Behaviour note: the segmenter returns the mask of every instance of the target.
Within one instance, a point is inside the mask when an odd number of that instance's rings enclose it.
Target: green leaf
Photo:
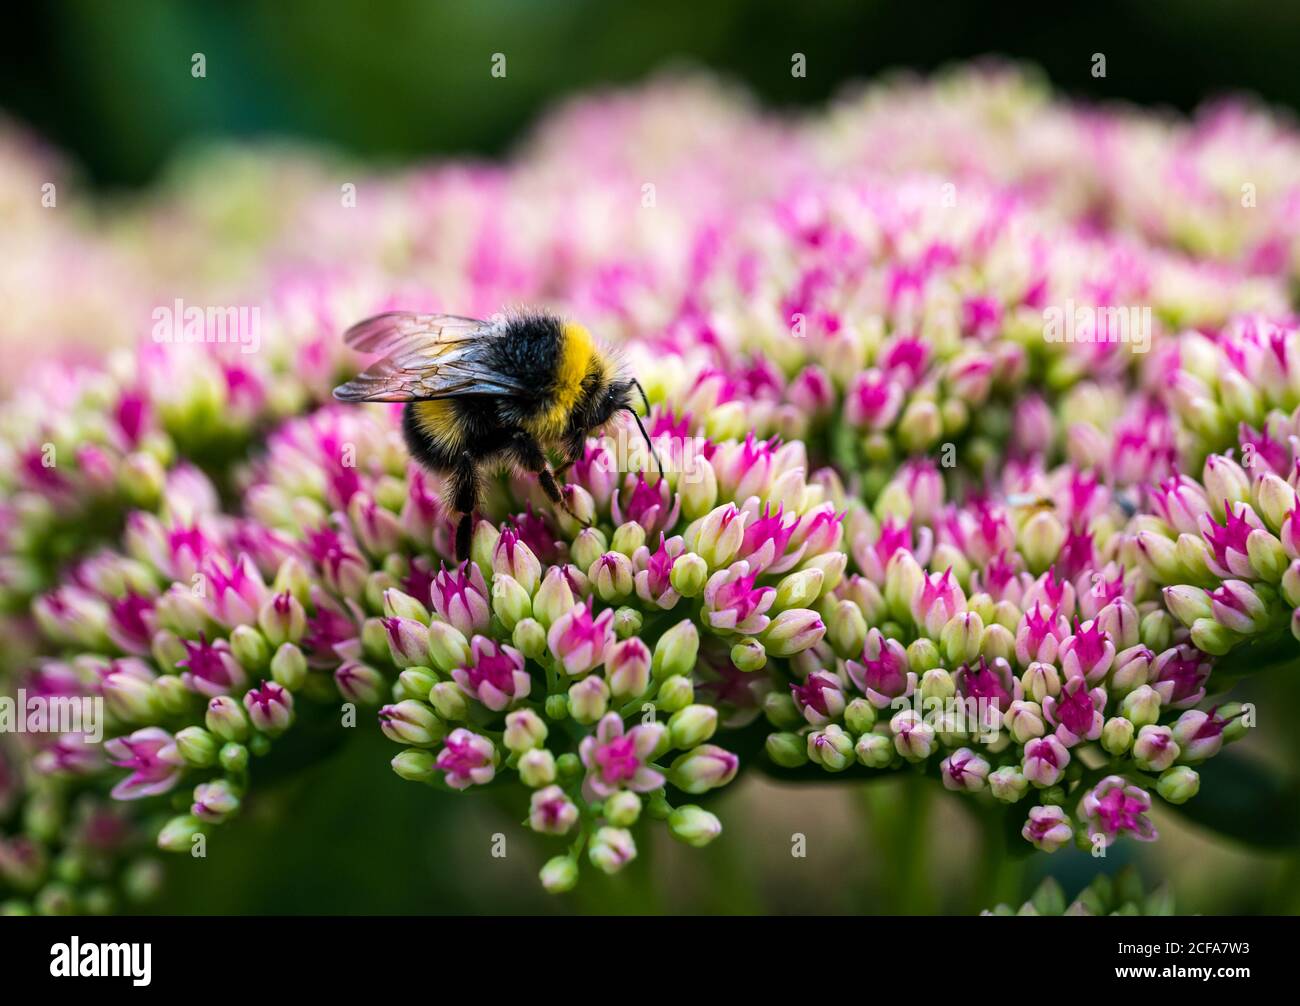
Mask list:
[[[1201,789],[1195,799],[1171,808],[1195,824],[1256,847],[1286,849],[1300,843],[1300,780],[1283,776],[1274,768],[1253,758],[1229,751],[1220,754],[1199,766]]]
[[[1047,916],[1059,916],[1065,911],[1066,901],[1064,892],[1059,884],[1054,878],[1047,877],[1039,886],[1030,899],[1037,914]]]
[[[1300,645],[1288,629],[1256,638],[1235,648],[1231,652],[1215,661],[1213,675],[1216,688],[1233,680],[1279,667],[1294,666],[1300,662]]]

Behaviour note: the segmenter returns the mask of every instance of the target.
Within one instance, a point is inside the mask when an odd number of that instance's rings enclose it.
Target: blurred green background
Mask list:
[[[827,0],[663,0],[641,3],[588,0],[280,0],[274,3],[56,0],[26,7],[27,25],[7,31],[0,66],[0,108],[78,160],[92,183],[107,189],[144,186],[180,151],[200,138],[293,136],[331,144],[358,156],[394,162],[446,154],[502,154],[554,101],[594,87],[631,82],[672,65],[702,66],[738,80],[776,106],[815,106],[845,84],[898,68],[926,70],[989,53],[1037,64],[1068,95],[1190,108],[1208,96],[1245,90],[1278,105],[1300,109],[1300,75],[1293,70],[1300,36],[1300,5],[1269,0],[1101,1],[1069,7],[1005,3],[839,2]],[[1300,856],[1294,848],[1254,848],[1160,813],[1163,841],[1151,849],[1121,843],[1104,862],[1070,851],[994,870],[973,820],[957,800],[895,780],[861,786],[788,787],[750,776],[719,799],[728,832],[703,853],[659,838],[617,879],[589,876],[576,894],[553,900],[535,882],[536,869],[555,849],[529,838],[504,798],[457,799],[402,782],[385,768],[392,747],[374,731],[358,730],[343,751],[264,794],[239,822],[212,839],[207,860],[176,860],[162,912],[807,912],[972,911],[1005,897],[1023,896],[1049,866],[1071,896],[1096,873],[1136,861],[1150,880],[1172,880],[1181,910],[1199,912],[1300,912]],[[1271,714],[1251,741],[1257,755],[1287,769],[1300,762],[1300,737],[1275,710],[1300,708],[1300,676],[1293,671],[1262,676],[1245,693]],[[1295,816],[1294,793],[1284,793],[1242,808],[1244,824],[1267,837],[1271,821]],[[507,54],[509,75],[486,86],[494,52]],[[192,79],[189,59],[198,51],[207,57],[207,78]],[[807,55],[807,78],[790,76],[791,53]],[[1091,77],[1092,53],[1106,53],[1107,77]],[[807,858],[791,856],[793,834],[807,836]],[[506,835],[506,857],[493,857],[493,835]]]
[[[358,154],[396,159],[452,152],[500,153],[555,99],[598,85],[634,81],[673,62],[701,65],[741,80],[771,103],[806,105],[823,101],[846,81],[871,77],[893,68],[933,69],[953,61],[994,53],[1039,64],[1058,88],[1072,94],[1189,109],[1208,95],[1243,90],[1300,109],[1300,75],[1293,69],[1300,36],[1300,4],[1283,0],[1094,0],[1086,4],[1028,4],[974,0],[653,0],[220,0],[48,0],[23,7],[27,25],[12,24],[0,44],[0,106],[82,161],[94,180],[109,185],[138,185],[152,178],[171,152],[197,136],[289,134],[326,141]],[[509,76],[486,87],[493,52],[507,54]],[[190,56],[197,51],[207,56],[207,79],[190,78]],[[792,52],[808,56],[807,78],[790,76]],[[1090,76],[1094,51],[1107,56],[1106,78]]]

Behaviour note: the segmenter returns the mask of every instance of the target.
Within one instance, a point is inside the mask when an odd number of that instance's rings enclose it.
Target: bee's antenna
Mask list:
[[[647,394],[636,378],[632,378],[631,381],[632,385],[636,387],[642,398],[648,418],[650,413],[651,409]]]
[[[640,417],[632,408],[627,409],[632,415],[649,449],[651,456],[654,461],[660,481],[663,477],[663,468],[652,441]],[[638,390],[643,400],[648,418],[650,411],[650,406],[647,395],[637,379],[632,378],[631,382]]]

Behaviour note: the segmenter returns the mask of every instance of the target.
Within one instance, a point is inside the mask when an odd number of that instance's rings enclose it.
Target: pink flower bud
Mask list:
[[[465,728],[457,728],[446,739],[445,743],[436,760],[437,767],[444,772],[445,783],[455,789],[465,789],[473,785],[485,785],[494,779],[496,764],[496,751],[492,741]]]
[[[244,695],[243,702],[252,724],[257,730],[270,735],[275,735],[284,731],[292,723],[294,702],[292,694],[288,690],[273,682],[265,681],[260,687],[251,689]]]
[[[548,647],[566,674],[573,675],[583,674],[599,666],[603,661],[606,648],[613,637],[612,631],[613,609],[606,609],[594,618],[589,605],[577,604],[554,621],[547,635]]]
[[[465,694],[477,700],[490,710],[498,712],[527,697],[531,688],[531,679],[525,670],[524,656],[512,647],[501,645],[483,636],[475,635],[470,643],[471,657],[470,665],[452,670],[452,678]]]
[[[435,611],[440,618],[454,627],[467,637],[487,632],[491,619],[491,611],[487,587],[482,573],[474,563],[467,562],[454,571],[443,568],[434,578],[431,590],[431,600]],[[519,557],[520,561],[517,565],[525,575],[529,575],[529,564],[521,559],[527,547],[516,541],[511,549],[502,550],[499,540],[496,555]],[[538,578],[533,570],[531,585],[524,585],[530,594],[535,587]],[[509,533],[513,539],[514,534],[508,530],[502,534],[502,541]]]
[[[1025,825],[1022,830],[1022,836],[1042,852],[1054,852],[1068,843],[1073,837],[1074,832],[1068,816],[1062,808],[1056,805],[1046,805],[1031,808]]]
[[[1131,834],[1140,841],[1153,841],[1157,836],[1156,830],[1146,816],[1151,804],[1149,793],[1139,787],[1128,783],[1122,776],[1112,775],[1106,777],[1084,796],[1080,802],[1078,811],[1081,821],[1087,823],[1089,838],[1095,841],[1100,837],[1104,848],[1122,834]]]

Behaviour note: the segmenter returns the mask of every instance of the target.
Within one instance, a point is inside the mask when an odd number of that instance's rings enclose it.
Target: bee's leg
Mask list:
[[[540,487],[549,500],[581,523],[588,524],[575,514],[561,491],[555,476],[544,454],[534,439],[521,433],[516,435],[513,446],[516,459],[522,468],[536,474]]]
[[[462,462],[450,473],[452,505],[455,511],[461,515],[457,525],[455,543],[455,557],[458,562],[465,562],[469,557],[471,539],[474,521],[473,515],[478,506],[480,494],[480,474],[471,454],[465,452],[462,456]]]
[[[556,470],[555,475],[562,479],[573,465],[577,463],[584,456],[586,448],[586,435],[580,435],[567,442],[564,446],[564,461],[560,468]]]

